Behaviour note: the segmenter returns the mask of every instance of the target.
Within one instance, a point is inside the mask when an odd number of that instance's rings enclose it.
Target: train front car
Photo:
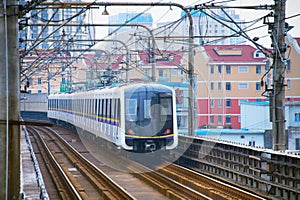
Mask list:
[[[132,151],[137,152],[153,152],[161,149],[164,150],[174,149],[178,143],[178,137],[176,113],[176,106],[174,90],[166,86],[155,84],[140,84],[140,85],[128,88],[124,90],[125,131],[125,142],[127,147],[131,147]]]

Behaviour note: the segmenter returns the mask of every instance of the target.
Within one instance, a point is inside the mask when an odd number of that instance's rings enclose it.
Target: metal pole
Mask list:
[[[49,67],[47,67],[48,77],[47,78],[48,92],[48,97],[50,95],[51,91],[51,82],[50,84],[51,79],[50,75],[50,71]]]
[[[272,33],[273,45],[274,49],[273,54],[274,52],[273,77],[273,106],[272,110],[273,114],[272,124],[273,130],[273,150],[286,150],[287,141],[285,127],[285,92],[284,77],[286,61],[285,56],[286,49],[285,40],[285,8],[286,0],[275,0],[274,17],[274,25]]]
[[[0,14],[0,60],[1,65],[0,66],[1,73],[0,74],[0,90],[3,95],[0,95],[0,119],[6,122],[0,124],[0,161],[1,159],[0,170],[1,175],[0,180],[0,199],[19,199],[20,185],[20,129],[19,125],[13,124],[12,121],[20,121],[20,106],[19,97],[20,99],[19,68],[18,39],[18,15],[17,11],[18,7],[18,2],[15,0],[8,1],[4,0],[0,0],[1,7]]]

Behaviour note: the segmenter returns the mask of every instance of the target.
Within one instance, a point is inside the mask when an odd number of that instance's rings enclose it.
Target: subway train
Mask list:
[[[175,92],[172,88],[156,83],[136,83],[134,84],[126,84],[115,86],[110,86],[89,91],[69,93],[52,94],[48,96],[48,118],[55,120],[64,121],[89,132],[110,142],[115,144],[116,147],[129,151],[138,152],[153,152],[159,150],[170,150],[176,148],[178,141]]]

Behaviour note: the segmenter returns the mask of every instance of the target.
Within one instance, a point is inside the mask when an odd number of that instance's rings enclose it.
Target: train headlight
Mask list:
[[[167,128],[164,133],[166,135],[167,135],[171,133],[171,129],[169,128]]]
[[[130,135],[134,135],[135,133],[132,129],[128,129],[128,134]]]

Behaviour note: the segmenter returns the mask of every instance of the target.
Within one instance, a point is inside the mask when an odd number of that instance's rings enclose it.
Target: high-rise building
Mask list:
[[[21,65],[22,67],[21,76],[22,86],[24,82],[29,83],[30,87],[27,91],[34,93],[48,93],[50,90],[57,91],[57,85],[64,84],[68,81],[69,77],[66,77],[64,70],[68,70],[71,61],[72,63],[71,54],[72,50],[81,50],[90,44],[89,39],[94,38],[94,32],[91,27],[86,27],[83,25],[85,22],[85,14],[79,14],[84,8],[61,9],[53,7],[51,8],[46,6],[43,8],[35,9],[34,7],[19,20],[20,30],[19,34],[20,42]],[[31,3],[24,0],[20,1],[21,8],[29,3]],[[63,2],[82,2],[82,0],[67,0]],[[51,80],[51,85],[47,85]],[[67,27],[63,25],[68,24]]]
[[[152,28],[153,24],[153,19],[151,13],[144,13],[142,14],[134,12],[127,12],[125,13],[119,13],[115,15],[109,16],[109,24],[139,24],[144,25],[150,28]],[[113,34],[115,30],[121,31],[119,30],[126,30],[135,29],[138,27],[136,26],[127,26],[121,27],[109,26],[108,33],[109,35]]]
[[[230,9],[225,9],[226,14],[222,11],[220,9],[216,9],[211,11],[205,10],[207,12],[202,12],[198,10],[192,10],[191,14],[193,21],[193,28],[194,42],[200,45],[206,44],[219,45],[234,45],[245,44],[246,39],[241,36],[234,31],[240,32],[239,26],[242,30],[246,26],[243,24],[244,20],[241,20],[239,15],[234,10]],[[181,12],[181,17],[184,20],[177,26],[176,31],[184,36],[189,36],[189,20],[185,12]],[[232,20],[230,20],[225,14],[229,15]]]
[[[77,40],[87,39],[92,37],[91,34],[87,34],[85,28],[77,25],[83,24],[85,21],[84,15],[78,15],[79,11],[83,8],[62,9],[45,7],[44,9],[32,9],[29,13],[20,20],[19,24],[21,24],[20,37],[24,42],[20,43],[20,49],[29,48],[33,46],[36,49],[41,49],[46,50],[55,48],[61,45],[61,41],[57,41],[62,39],[66,40],[70,39]],[[75,48],[81,49],[83,42],[77,42]],[[82,2],[82,0],[68,0],[67,2]],[[19,5],[25,5],[26,0],[21,0]],[[62,26],[67,23],[69,26]],[[76,24],[76,26],[72,26],[72,24]]]

